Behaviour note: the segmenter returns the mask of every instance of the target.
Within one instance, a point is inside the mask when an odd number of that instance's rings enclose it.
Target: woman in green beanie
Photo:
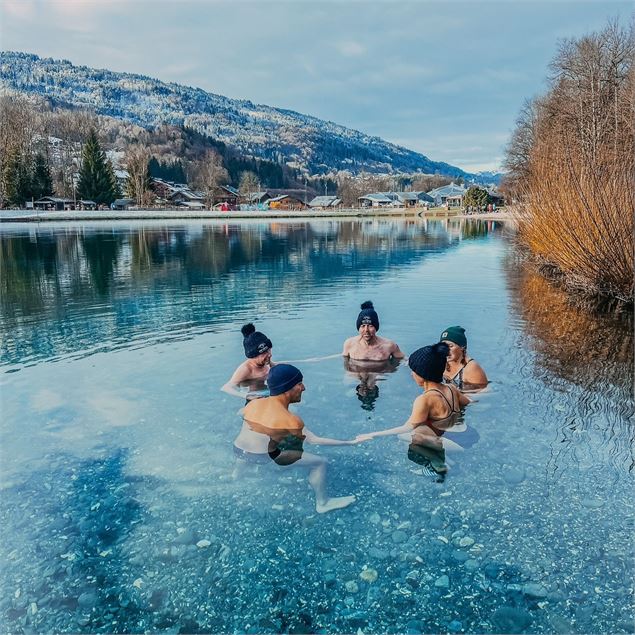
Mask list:
[[[487,385],[488,379],[482,367],[472,358],[467,355],[467,340],[464,327],[459,326],[450,326],[441,333],[440,340],[448,345],[449,351],[444,378],[445,383],[452,384],[461,390],[481,388]]]

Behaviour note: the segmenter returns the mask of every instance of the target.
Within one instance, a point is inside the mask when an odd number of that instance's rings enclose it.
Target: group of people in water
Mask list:
[[[402,435],[409,443],[408,457],[430,470],[442,480],[448,468],[445,462],[445,447],[454,442],[448,438],[463,408],[472,400],[464,392],[481,389],[487,385],[488,379],[482,367],[467,354],[467,340],[464,329],[459,326],[449,327],[442,332],[437,343],[417,349],[407,357],[413,379],[423,392],[415,399],[410,416],[402,426],[360,434],[350,441],[320,437],[309,430],[299,416],[290,411],[290,405],[301,401],[305,388],[301,371],[291,363],[273,363],[272,358],[272,342],[251,323],[242,327],[245,358],[222,389],[227,393],[246,398],[241,429],[233,444],[238,465],[245,463],[275,463],[279,466],[299,466],[309,470],[308,480],[315,493],[316,511],[322,513],[348,506],[355,501],[355,496],[329,497],[326,491],[326,459],[304,451],[304,442],[320,445],[355,445],[379,436]],[[371,301],[362,304],[356,323],[358,334],[345,340],[341,355],[348,369],[363,375],[391,363],[394,369],[406,357],[395,342],[378,335],[379,317]]]

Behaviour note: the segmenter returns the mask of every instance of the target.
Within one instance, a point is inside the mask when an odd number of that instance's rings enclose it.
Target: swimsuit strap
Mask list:
[[[444,393],[437,389],[433,388],[428,391],[429,392],[434,391],[439,393],[443,398],[446,402],[447,404],[450,408],[450,414],[452,414],[456,412],[455,408],[454,407],[454,395],[451,389],[450,388],[452,399],[452,403],[448,400]],[[448,417],[443,417],[443,419],[447,418]]]
[[[452,381],[458,377],[459,377],[459,381],[462,382],[462,374],[467,365],[472,361],[473,361],[473,358],[470,358],[466,363],[461,366],[461,367],[450,380],[451,381]]]

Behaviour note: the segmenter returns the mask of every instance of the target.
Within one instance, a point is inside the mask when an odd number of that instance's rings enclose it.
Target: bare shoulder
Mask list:
[[[353,336],[354,337],[347,338],[344,343],[343,346],[343,354],[346,354],[351,348],[356,338]]]
[[[434,396],[429,393],[430,392],[425,392],[416,398],[413,403],[413,411],[418,410],[416,411],[427,409],[430,405],[430,404],[434,402]]]
[[[380,344],[387,349],[391,350],[398,349],[396,342],[388,338],[376,336]]]
[[[231,377],[230,382],[236,384],[249,378],[249,373],[247,363],[246,361],[240,364],[236,369]]]
[[[477,361],[472,358],[465,367],[463,378],[466,383],[481,384],[486,384],[488,380],[484,370]]]
[[[301,417],[293,413],[287,411],[287,415],[286,419],[288,424],[288,427],[292,429],[300,429],[304,427],[304,423]]]
[[[246,405],[243,410],[244,418],[249,420],[257,418],[263,407],[265,399],[255,399],[250,401]]]

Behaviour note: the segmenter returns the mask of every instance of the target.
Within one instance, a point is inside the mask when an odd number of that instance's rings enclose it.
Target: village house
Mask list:
[[[244,198],[246,203],[252,205],[262,205],[273,198],[274,198],[269,192],[265,191],[261,191],[259,192],[255,192],[251,194]]]
[[[123,169],[114,169],[114,173],[118,188],[122,192],[126,192],[127,183],[129,178],[129,174],[127,170]]]
[[[359,205],[364,208],[371,207],[387,207],[393,205],[393,199],[388,196],[384,193],[378,192],[367,194],[358,198]]]
[[[169,182],[156,177],[151,179],[151,188],[157,197],[157,204],[164,205],[189,208],[190,209],[206,209],[205,200],[202,193],[193,191],[185,184]]]
[[[190,209],[205,209],[206,207],[204,197],[201,193],[193,191],[186,187],[170,195],[168,201],[177,207],[182,207]]]
[[[126,210],[135,204],[135,200],[131,198],[122,198],[120,199],[116,199],[111,205],[111,209],[116,210]]]
[[[358,198],[361,207],[418,207],[432,204],[433,199],[424,192],[415,191],[409,192],[378,192],[367,194]]]
[[[439,207],[444,206],[456,208],[463,206],[463,200],[467,189],[462,185],[458,185],[452,182],[448,185],[433,189],[427,193],[433,200],[435,206]]]
[[[95,210],[97,206],[96,202],[89,200],[77,200],[66,198],[47,196],[33,202],[33,208],[38,210],[51,211],[87,210]]]
[[[237,189],[229,185],[220,185],[214,192],[215,203],[214,208],[220,208],[228,210],[237,208],[239,204],[240,195]]]
[[[342,201],[341,199],[335,196],[317,196],[308,203],[310,208],[315,209],[332,209],[336,208],[341,207]]]
[[[392,195],[396,196],[397,201],[404,207],[416,207],[429,205],[433,203],[433,199],[426,193],[422,191],[412,191],[408,192],[391,192],[387,194],[392,197]]]
[[[296,197],[289,195],[280,195],[268,200],[269,209],[273,210],[296,211],[307,209],[308,205]]]

